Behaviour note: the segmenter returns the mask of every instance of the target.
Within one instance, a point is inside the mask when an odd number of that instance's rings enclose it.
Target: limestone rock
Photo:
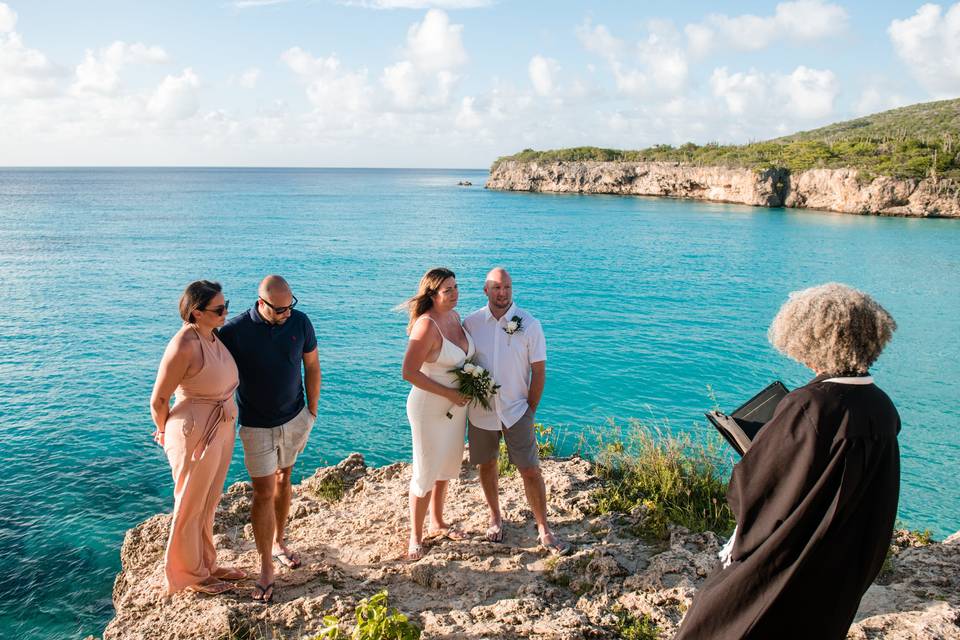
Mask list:
[[[922,217],[960,217],[960,182],[948,179],[901,179],[885,176],[868,178],[855,169],[813,169],[792,174],[785,169],[752,170],[743,168],[703,167],[670,162],[553,162],[549,163],[504,161],[494,167],[486,184],[486,188],[519,191],[593,193],[685,198],[771,207],[781,206],[834,211],[846,213]]]
[[[658,196],[688,198],[766,206],[781,206],[786,171],[774,169],[758,172],[720,167],[689,167],[673,162],[575,162],[529,163],[506,161],[498,164],[486,183],[486,188],[527,191],[593,193]]]
[[[544,461],[543,472],[550,495],[549,510],[558,534],[576,544],[572,555],[553,558],[537,548],[536,531],[518,475],[501,479],[502,508],[506,517],[504,544],[485,542],[486,511],[476,473],[465,464],[459,479],[451,482],[445,516],[472,534],[466,541],[429,540],[424,558],[415,564],[403,561],[407,531],[407,491],[411,470],[407,463],[372,469],[356,453],[333,467],[322,468],[295,487],[288,542],[302,554],[303,566],[298,570],[278,569],[274,602],[267,606],[251,601],[252,578],[240,583],[236,592],[217,597],[180,593],[165,599],[161,594],[163,556],[171,516],[156,515],[127,532],[121,552],[122,570],[116,579],[113,596],[116,614],[103,634],[104,640],[146,640],[247,637],[294,639],[309,637],[322,629],[324,615],[338,615],[343,623],[352,623],[354,606],[362,599],[386,588],[391,603],[420,625],[426,638],[538,638],[560,640],[616,637],[617,611],[650,618],[665,639],[674,635],[697,587],[715,567],[722,540],[712,533],[693,533],[675,526],[664,543],[648,543],[632,534],[639,514],[595,516],[590,509],[598,482],[587,461],[577,457]],[[867,592],[849,639],[960,638],[960,534],[942,543],[914,547],[904,542],[883,582]],[[217,515],[215,540],[220,563],[242,567],[254,577],[257,561],[253,540],[247,531],[251,496],[250,483],[235,483],[224,493]]]

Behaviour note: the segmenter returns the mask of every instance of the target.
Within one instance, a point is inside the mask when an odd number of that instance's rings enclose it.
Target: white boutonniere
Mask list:
[[[512,337],[513,334],[523,331],[523,320],[519,315],[515,315],[504,325],[503,330],[508,336]],[[508,343],[511,341],[508,337]]]

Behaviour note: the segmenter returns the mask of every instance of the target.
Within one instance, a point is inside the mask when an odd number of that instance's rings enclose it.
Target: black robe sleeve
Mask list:
[[[785,397],[778,406],[773,417],[761,430],[740,462],[735,466],[727,493],[728,501],[736,517],[737,529],[731,560],[738,561],[752,553],[795,513],[798,508],[810,497],[810,492],[824,470],[824,448],[818,440],[817,427],[810,417],[811,403],[809,396],[796,392]]]

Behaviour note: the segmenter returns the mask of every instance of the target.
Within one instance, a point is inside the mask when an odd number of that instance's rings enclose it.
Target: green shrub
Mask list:
[[[600,514],[613,512],[633,514],[637,517],[635,532],[646,537],[665,539],[669,523],[681,525],[693,531],[713,531],[722,535],[730,534],[735,524],[734,517],[726,502],[725,465],[718,451],[719,437],[703,445],[695,441],[688,435],[675,435],[668,428],[651,426],[633,420],[625,433],[620,428],[595,432],[592,441],[585,439],[580,445],[593,460],[595,473],[601,481],[601,489],[596,493],[595,511]]]
[[[343,497],[345,490],[345,486],[343,478],[338,473],[333,473],[324,478],[316,487],[314,491],[320,497],[329,502],[334,502],[338,501]]]
[[[404,615],[395,609],[388,606],[388,591],[382,591],[368,598],[362,599],[355,609],[356,624],[352,633],[348,637],[340,628],[340,620],[335,616],[324,616],[324,629],[314,638],[328,640],[396,640],[419,640],[422,631]]]
[[[538,458],[543,459],[553,456],[557,448],[557,438],[554,427],[544,425],[541,423],[536,423],[534,427],[538,450]]]
[[[615,631],[620,639],[625,640],[658,640],[660,636],[658,628],[650,617],[646,614],[636,617],[631,614],[623,608],[616,608],[613,613],[617,616]]]

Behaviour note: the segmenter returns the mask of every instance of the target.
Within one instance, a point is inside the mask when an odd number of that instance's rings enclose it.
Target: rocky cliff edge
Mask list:
[[[689,166],[673,162],[601,162],[597,161],[540,163],[508,160],[497,163],[491,171],[486,187],[499,190],[570,193],[637,195],[682,198],[770,207],[794,207],[860,214],[919,217],[960,217],[960,181],[945,179],[900,179],[884,176],[868,178],[855,169],[813,169],[793,174],[785,169],[754,170],[738,168]]]
[[[268,606],[251,602],[252,579],[239,584],[236,593],[215,597],[181,593],[165,600],[160,594],[163,556],[171,515],[156,515],[128,531],[121,550],[122,567],[112,593],[117,614],[103,633],[104,640],[214,638],[310,638],[323,627],[323,616],[333,614],[348,623],[359,600],[386,588],[391,603],[423,628],[423,638],[537,638],[552,639],[617,638],[626,615],[651,622],[663,639],[672,637],[698,585],[716,565],[716,554],[724,540],[711,533],[694,534],[677,527],[663,543],[648,543],[629,533],[640,514],[594,516],[590,510],[598,483],[588,462],[578,457],[544,461],[543,469],[549,494],[549,514],[560,534],[577,545],[573,555],[554,559],[537,549],[535,531],[518,476],[504,477],[500,488],[506,525],[504,544],[484,542],[485,508],[476,473],[465,465],[459,480],[450,483],[447,516],[475,535],[466,541],[434,540],[423,559],[416,563],[404,563],[409,465],[400,463],[378,468],[368,468],[359,454],[353,454],[334,467],[322,468],[295,487],[288,539],[305,559],[300,569],[278,571],[275,601]],[[864,599],[848,639],[960,639],[960,532],[941,543],[913,547],[908,536],[899,535],[902,548]],[[215,537],[220,563],[255,571],[256,555],[249,519],[252,491],[249,483],[235,483],[225,494],[216,517]]]

